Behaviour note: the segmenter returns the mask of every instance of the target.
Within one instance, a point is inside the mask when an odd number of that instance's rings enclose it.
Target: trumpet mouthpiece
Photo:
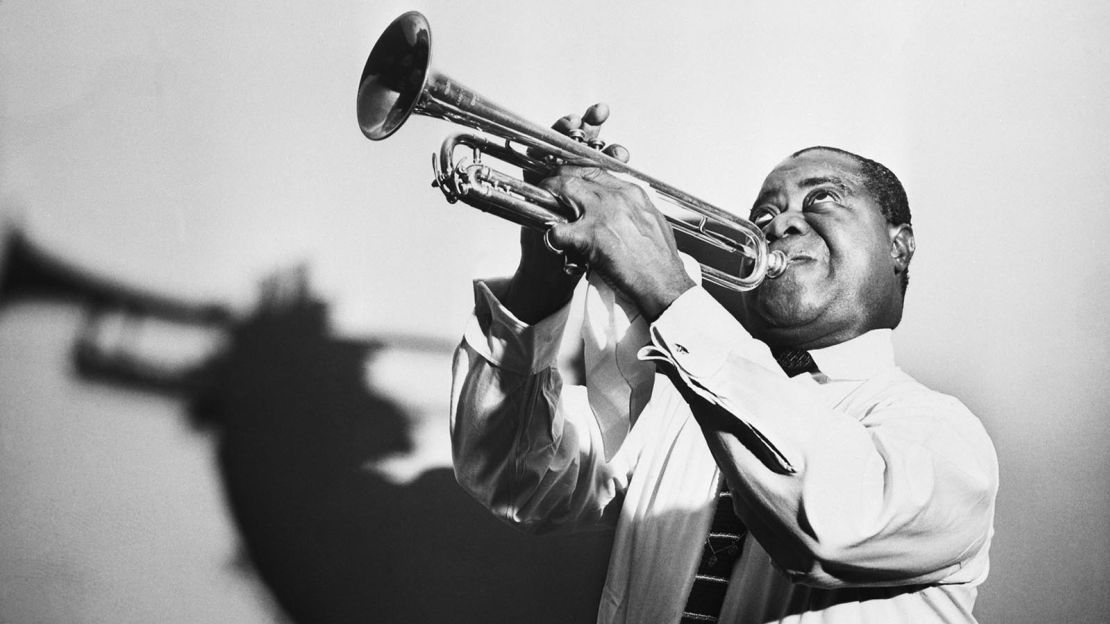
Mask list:
[[[766,277],[770,279],[776,278],[784,272],[789,263],[787,256],[780,250],[774,250],[769,253],[767,266]]]

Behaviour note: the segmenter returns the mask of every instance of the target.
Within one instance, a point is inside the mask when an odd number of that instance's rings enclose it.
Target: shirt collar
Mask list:
[[[814,349],[809,351],[821,373],[831,379],[866,379],[895,366],[891,329],[875,329],[845,342],[821,349]]]

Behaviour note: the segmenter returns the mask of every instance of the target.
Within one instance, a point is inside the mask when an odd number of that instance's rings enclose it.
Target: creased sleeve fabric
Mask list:
[[[658,363],[690,405],[733,492],[738,513],[776,564],[791,581],[822,588],[976,582],[985,576],[997,481],[997,461],[990,441],[978,420],[958,400],[925,388],[891,364],[857,379],[838,379],[834,369],[822,383],[809,377],[789,379],[779,370],[765,345],[754,339],[700,287],[680,296],[651,327],[651,345],[641,350],[641,357]]]
[[[555,362],[568,316],[567,308],[532,326],[520,322],[496,299],[505,281],[475,282],[475,313],[454,358],[451,415],[452,450],[456,476],[461,486],[503,520],[528,531],[568,530],[610,526],[615,522],[621,494],[627,486],[632,460],[627,453],[604,453],[607,438],[612,448],[622,437],[610,422],[604,429],[594,417],[585,387],[564,386]]]

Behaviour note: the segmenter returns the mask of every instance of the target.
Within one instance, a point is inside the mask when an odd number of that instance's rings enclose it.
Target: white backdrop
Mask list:
[[[433,65],[538,123],[604,99],[614,110],[603,136],[631,147],[633,164],[705,199],[746,212],[765,173],[791,151],[814,144],[836,145],[879,160],[899,174],[908,190],[918,242],[905,320],[896,335],[901,365],[920,380],[961,397],[984,422],[998,447],[1002,472],[991,577],[982,590],[977,613],[983,622],[1101,621],[1110,605],[1110,511],[1106,374],[1110,341],[1108,261],[1100,248],[1110,234],[1110,48],[1110,6],[1092,2],[709,2],[683,7],[673,2],[271,2],[0,2],[0,215],[74,263],[139,286],[251,308],[259,280],[275,268],[305,261],[341,336],[398,332],[451,340],[460,333],[470,304],[470,279],[514,268],[516,228],[464,207],[446,205],[430,186],[430,155],[448,129],[444,123],[418,118],[382,144],[365,141],[354,122],[355,87],[371,43],[391,19],[409,8],[424,11],[433,27]],[[65,309],[24,306],[0,311],[0,622],[274,621],[265,593],[227,568],[236,548],[206,441],[187,430],[176,403],[81,384],[66,374],[66,350],[78,320]],[[391,383],[424,409],[414,469],[446,465],[446,376],[446,357],[412,375],[395,374]]]

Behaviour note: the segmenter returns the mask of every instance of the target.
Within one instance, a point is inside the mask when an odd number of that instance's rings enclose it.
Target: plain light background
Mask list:
[[[898,172],[909,194],[918,244],[904,322],[895,335],[902,368],[939,390],[960,396],[983,421],[998,448],[1002,472],[990,577],[982,588],[976,614],[985,622],[1103,621],[1110,606],[1110,512],[1106,367],[1110,350],[1107,241],[1110,211],[1110,6],[1095,2],[710,2],[279,2],[7,2],[0,3],[0,214],[46,247],[93,271],[159,291],[251,309],[262,278],[277,268],[307,262],[315,288],[331,304],[337,333],[359,336],[396,332],[453,340],[464,329],[472,277],[508,273],[515,265],[515,227],[462,206],[448,206],[430,186],[430,155],[449,128],[446,123],[417,118],[384,143],[367,142],[355,124],[355,92],[366,54],[382,28],[406,9],[424,11],[433,28],[433,66],[532,120],[544,123],[602,100],[614,109],[603,136],[629,146],[636,166],[716,204],[745,213],[764,175],[789,152],[814,144],[836,145],[875,158]],[[209,442],[188,428],[177,403],[73,381],[66,360],[79,313],[59,306],[21,306],[0,310],[0,622],[272,622],[278,617],[262,587],[237,570],[236,536],[224,509]],[[415,457],[393,466],[406,477],[449,462],[446,424],[447,356],[396,370],[388,385],[422,414]]]

